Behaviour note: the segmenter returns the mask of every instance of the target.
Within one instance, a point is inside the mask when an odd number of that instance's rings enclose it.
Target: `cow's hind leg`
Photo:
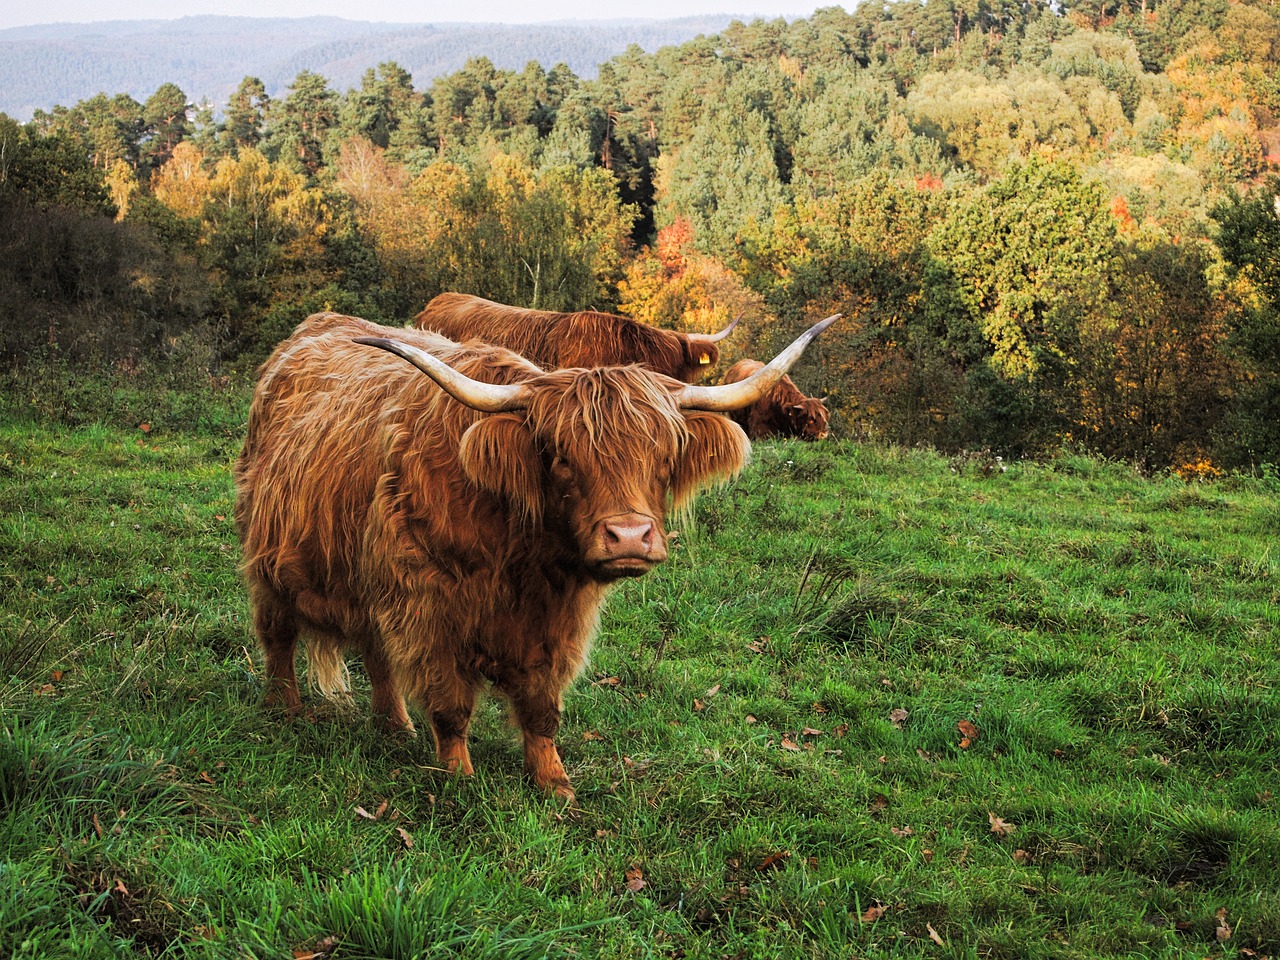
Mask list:
[[[284,709],[288,717],[296,716],[302,707],[295,665],[295,655],[300,626],[294,611],[274,594],[260,589],[253,598],[253,612],[255,629],[265,659],[266,689],[265,706]]]
[[[416,735],[414,726],[408,714],[404,698],[400,692],[385,654],[371,645],[366,648],[363,658],[364,665],[372,687],[372,708],[375,715],[379,717],[388,732],[412,736]]]

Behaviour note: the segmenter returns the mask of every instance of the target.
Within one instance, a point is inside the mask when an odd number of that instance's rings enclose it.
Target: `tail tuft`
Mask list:
[[[351,684],[349,671],[340,645],[321,637],[307,637],[306,646],[308,662],[308,687],[330,700],[347,701],[351,700]]]

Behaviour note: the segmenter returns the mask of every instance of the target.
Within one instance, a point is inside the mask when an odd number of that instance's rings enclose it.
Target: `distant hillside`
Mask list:
[[[322,17],[301,18],[187,17],[175,20],[116,21],[23,27],[0,30],[0,111],[25,122],[38,109],[72,105],[99,92],[126,93],[143,101],[163,83],[175,82],[194,103],[206,98],[220,107],[245,76],[259,76],[272,96],[282,93],[301,69],[322,74],[336,90],[357,86],[364,70],[391,59],[410,72],[421,89],[438,76],[458,70],[470,56],[486,56],[499,68],[520,69],[532,59],[547,67],[564,62],[581,77],[595,77],[598,65],[635,43],[647,51],[724,29],[735,17],[728,14],[667,20],[581,21],[510,26],[490,24],[386,24]]]

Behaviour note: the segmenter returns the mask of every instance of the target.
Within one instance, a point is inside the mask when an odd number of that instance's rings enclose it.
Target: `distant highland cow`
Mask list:
[[[783,376],[762,398],[748,407],[732,411],[730,415],[753,440],[779,436],[815,440],[827,438],[829,431],[829,413],[822,398],[805,397],[788,376]],[[734,364],[722,379],[722,383],[727,384],[745,380],[766,366],[755,359],[743,359]]]
[[[413,327],[434,331],[459,342],[474,338],[507,348],[548,369],[618,365],[639,363],[689,384],[701,379],[719,360],[719,343],[736,327],[736,320],[718,334],[686,334],[650,326],[625,317],[596,311],[554,312],[510,306],[467,294],[443,293],[433,299],[413,320]]]

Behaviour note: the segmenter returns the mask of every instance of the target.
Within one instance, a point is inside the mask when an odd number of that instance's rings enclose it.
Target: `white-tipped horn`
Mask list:
[[[674,396],[680,408],[720,412],[726,412],[746,407],[760,399],[784,376],[799,358],[807,346],[842,315],[835,314],[813,325],[781,352],[768,364],[746,379],[734,383],[716,386],[703,386],[687,385]]]
[[[696,342],[713,343],[717,343],[728,337],[740,322],[743,318],[743,314],[739,314],[729,325],[719,332],[712,334],[690,334],[689,339]]]
[[[429,352],[397,340],[374,337],[358,337],[354,342],[386,350],[405,359],[434,380],[440,387],[465,406],[484,412],[499,412],[524,409],[528,402],[527,392],[522,385],[490,384],[469,378]]]

